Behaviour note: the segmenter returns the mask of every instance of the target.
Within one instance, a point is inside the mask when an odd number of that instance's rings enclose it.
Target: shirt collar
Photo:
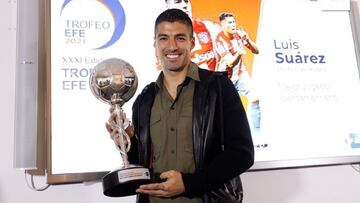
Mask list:
[[[190,62],[188,70],[186,77],[187,77],[195,81],[200,81],[198,66],[193,62]],[[164,74],[163,76],[163,71],[161,71],[156,81],[157,86],[160,88],[164,87],[163,86],[163,80]]]

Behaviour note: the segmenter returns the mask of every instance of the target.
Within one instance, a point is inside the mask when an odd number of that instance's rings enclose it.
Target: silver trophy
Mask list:
[[[90,89],[97,99],[113,106],[116,114],[116,121],[112,125],[116,128],[118,133],[114,136],[114,142],[116,147],[119,151],[122,159],[123,165],[118,169],[112,171],[104,176],[102,180],[104,195],[114,197],[126,196],[136,194],[136,189],[142,184],[150,183],[150,174],[149,169],[138,165],[133,165],[129,164],[127,154],[131,146],[130,139],[124,128],[124,123],[127,123],[121,118],[123,104],[132,98],[137,88],[138,79],[134,70],[130,64],[123,60],[115,58],[111,58],[106,60],[105,60],[96,65],[90,76]]]

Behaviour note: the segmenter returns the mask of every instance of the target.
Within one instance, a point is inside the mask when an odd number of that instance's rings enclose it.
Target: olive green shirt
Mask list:
[[[175,99],[172,98],[163,84],[163,73],[160,74],[156,82],[159,88],[159,90],[156,95],[154,103],[152,107],[150,123],[150,131],[154,152],[153,163],[154,173],[161,173],[170,170],[175,170],[186,173],[192,173],[195,169],[195,165],[193,153],[192,130],[192,118],[193,98],[195,83],[195,81],[199,81],[198,67],[195,64],[191,63],[185,80],[177,88],[177,95]],[[201,202],[201,199],[189,199],[184,197],[172,198],[164,198],[150,197],[150,203],[163,203],[167,202],[182,203],[196,203]]]

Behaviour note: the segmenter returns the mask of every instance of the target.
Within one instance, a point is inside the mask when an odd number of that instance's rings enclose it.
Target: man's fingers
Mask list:
[[[169,192],[162,190],[152,190],[138,189],[137,191],[138,193],[147,194],[151,196],[164,197],[170,197]]]
[[[126,114],[123,110],[120,115],[121,117],[121,119],[125,120],[126,118]]]
[[[112,123],[116,122],[116,114],[115,113],[111,113],[109,119],[108,118],[108,123]]]
[[[109,110],[110,113],[113,113],[115,108],[114,104],[113,106],[112,104]]]
[[[111,139],[114,139],[114,136],[115,138],[118,132],[114,126],[108,123],[105,123],[106,128],[110,135]]]
[[[150,195],[152,196],[156,196],[169,197],[170,195],[169,191],[167,191],[165,184],[159,183],[155,183],[153,184],[141,185],[136,191],[136,192]]]
[[[106,122],[105,125],[106,128],[109,133],[113,132],[112,131],[111,126],[110,124]]]
[[[175,175],[175,171],[171,170],[169,171],[167,171],[160,174],[160,178],[163,179],[167,179]]]
[[[162,184],[158,183],[152,183],[154,184],[150,184],[142,185],[139,187],[140,189],[151,190],[157,190],[164,189],[164,186]]]

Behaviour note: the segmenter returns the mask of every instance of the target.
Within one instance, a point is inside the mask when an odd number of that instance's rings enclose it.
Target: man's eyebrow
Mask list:
[[[159,33],[155,36],[158,37],[167,37],[170,35],[162,33]],[[175,37],[185,37],[188,35],[184,33],[178,33],[180,34],[176,34]]]
[[[182,36],[180,37],[186,36],[184,37],[188,36],[184,33],[180,33],[175,35],[177,37]]]
[[[157,37],[161,37],[168,36],[168,35],[163,33],[159,33],[155,36]]]

